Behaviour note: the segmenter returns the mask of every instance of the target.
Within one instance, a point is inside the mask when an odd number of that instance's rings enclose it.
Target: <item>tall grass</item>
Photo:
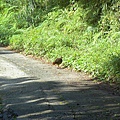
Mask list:
[[[63,56],[63,62],[64,66],[68,66],[76,70],[91,73],[94,77],[98,77],[99,79],[100,80],[112,82],[120,83],[120,34],[119,21],[117,17],[116,18],[117,13],[117,11],[115,15],[114,12],[109,10],[105,15],[103,14],[100,19],[97,26],[88,25],[86,21],[84,19],[87,17],[83,14],[83,10],[81,7],[77,7],[75,11],[68,8],[62,9],[57,9],[53,11],[48,13],[45,18],[45,21],[42,22],[41,25],[33,29],[28,30],[23,34],[19,36],[13,36],[11,39],[11,46],[15,49],[19,49],[23,50],[26,54],[30,54],[38,56],[42,56],[47,58],[52,61],[53,61],[53,59],[59,56]]]
[[[82,71],[87,72],[98,78],[103,81],[113,82],[120,83],[120,33],[119,4],[119,0],[110,1],[112,0],[105,1],[104,0],[97,2],[94,0],[92,2],[87,0],[72,0],[68,1],[66,0],[63,4],[62,0],[54,1],[55,0],[47,1],[35,1],[37,0],[28,1],[24,0],[20,1],[16,0],[16,4],[14,1],[10,0],[8,6],[8,7],[1,6],[3,8],[0,20],[0,25],[1,43],[9,44],[9,38],[10,40],[10,46],[14,49],[18,49],[16,50],[23,51],[26,55],[31,54],[35,56],[41,56],[53,61],[55,57],[63,56],[63,65],[70,67],[78,71]]]
[[[15,25],[13,21],[14,17],[13,18],[14,14],[14,8],[16,7],[9,7],[11,8],[5,7],[7,5],[3,3],[3,5],[1,2],[0,9],[0,45],[4,45],[2,46],[10,44],[9,43],[9,38],[14,34],[15,30]]]

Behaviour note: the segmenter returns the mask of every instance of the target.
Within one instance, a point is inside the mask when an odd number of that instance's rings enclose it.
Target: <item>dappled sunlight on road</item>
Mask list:
[[[17,53],[13,53],[7,54],[10,52],[4,51],[7,53],[0,52],[0,95],[2,96],[3,104],[3,108],[8,107],[15,111],[18,115],[19,120],[27,119],[32,120],[38,119],[43,120],[75,120],[108,120],[112,119],[115,120],[119,120],[120,116],[120,96],[116,96],[105,90],[100,88],[98,84],[93,82],[93,79],[89,76],[83,73],[79,73],[66,69],[57,69],[56,67],[49,64],[44,64],[39,61],[29,58]]]
[[[75,87],[75,86],[70,85],[70,86],[66,84],[66,85],[61,82],[56,82],[52,81],[44,82],[42,81],[38,78],[23,77],[23,78],[10,79],[6,78],[0,78],[0,83],[2,87],[0,90],[0,94],[1,92],[4,100],[3,103],[11,108],[18,113],[18,118],[24,118],[35,119],[35,118],[52,120],[53,116],[55,117],[56,115],[56,119],[66,119],[64,120],[76,118],[77,119],[87,119],[90,117],[95,120],[96,116],[101,118],[99,119],[105,118],[107,119],[112,118],[116,118],[120,115],[119,111],[120,103],[119,105],[119,100],[120,100],[118,96],[107,95],[107,94],[101,91],[97,90],[96,86],[87,86],[86,88],[81,85]]]

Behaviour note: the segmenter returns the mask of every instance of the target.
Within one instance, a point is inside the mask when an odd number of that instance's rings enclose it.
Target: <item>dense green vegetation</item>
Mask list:
[[[55,57],[63,56],[63,62],[64,66],[68,66],[74,69],[79,71],[83,71],[87,72],[91,74],[95,77],[99,78],[99,80],[111,82],[120,83],[120,14],[120,4],[119,0],[94,0],[90,1],[86,0],[63,0],[46,0],[20,0],[22,1],[17,0],[13,1],[14,0],[2,0],[0,8],[0,45],[10,45],[14,49],[21,51],[28,55],[31,54],[35,56],[39,56],[44,57],[52,61]]]

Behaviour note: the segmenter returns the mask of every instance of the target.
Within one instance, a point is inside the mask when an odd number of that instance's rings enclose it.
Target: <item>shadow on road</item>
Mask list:
[[[0,53],[1,54],[13,54],[17,52],[5,50],[1,50]]]
[[[120,98],[119,96],[115,96],[108,94],[104,91],[99,90],[97,86],[89,85],[82,85],[81,83],[81,86],[73,84],[68,85],[58,81],[59,82],[50,81],[44,82],[44,80],[40,80],[39,78],[27,77],[13,79],[3,78],[4,77],[0,78],[0,94],[2,95],[3,99],[3,104],[8,106],[18,113],[18,118],[25,119],[29,118],[30,119],[51,120],[73,120],[71,119],[80,120],[119,120],[120,118]]]

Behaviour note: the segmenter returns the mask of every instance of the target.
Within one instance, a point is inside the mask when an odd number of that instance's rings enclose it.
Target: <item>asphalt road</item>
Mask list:
[[[120,120],[120,96],[114,95],[106,91],[99,88],[97,83],[94,83],[89,76],[83,73],[79,73],[66,69],[59,69],[51,64],[47,64],[42,62],[20,54],[6,49],[0,46],[0,95],[2,96],[3,106],[11,109],[18,114],[17,120]]]

